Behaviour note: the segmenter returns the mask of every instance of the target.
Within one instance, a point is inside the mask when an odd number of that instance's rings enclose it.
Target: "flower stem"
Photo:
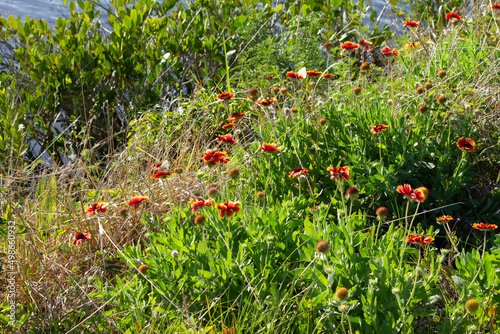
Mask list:
[[[467,290],[469,290],[474,282],[477,278],[482,268],[485,251],[486,243],[486,235],[487,231],[485,231],[484,234],[483,249],[480,261],[480,264],[477,272],[473,279],[469,285]]]

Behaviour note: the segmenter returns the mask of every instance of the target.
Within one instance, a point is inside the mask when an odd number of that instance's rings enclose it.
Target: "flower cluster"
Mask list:
[[[337,167],[328,167],[326,170],[330,172],[332,181],[333,180],[338,179],[339,181],[342,180],[348,180],[351,178],[350,175],[350,168],[347,166],[339,167],[341,166]]]
[[[425,201],[427,197],[429,192],[427,188],[423,187],[421,187],[414,189],[408,184],[404,184],[397,187],[397,192],[403,195],[404,197],[414,201],[420,202],[424,202]]]
[[[432,244],[435,239],[431,237],[426,237],[422,235],[418,235],[410,234],[407,238],[407,242],[410,243],[414,244],[418,244],[422,246],[424,246],[427,244]]]

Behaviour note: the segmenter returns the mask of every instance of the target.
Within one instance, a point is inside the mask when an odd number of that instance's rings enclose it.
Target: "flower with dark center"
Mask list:
[[[234,97],[234,94],[230,93],[222,93],[217,95],[217,98],[221,100],[228,100]]]
[[[472,139],[463,137],[459,139],[457,143],[458,148],[464,151],[470,151],[474,150],[475,146],[475,142]]]
[[[86,208],[86,210],[89,214],[90,215],[95,215],[99,212],[105,213],[107,212],[107,208],[109,204],[106,202],[98,202],[100,203],[95,203],[91,206]]]
[[[77,232],[74,236],[72,240],[72,243],[75,245],[79,245],[83,243],[83,242],[91,239],[91,234],[89,233]]]
[[[375,134],[378,133],[379,133],[389,128],[389,126],[384,124],[380,124],[378,125],[372,125],[370,126],[371,130],[371,132]]]

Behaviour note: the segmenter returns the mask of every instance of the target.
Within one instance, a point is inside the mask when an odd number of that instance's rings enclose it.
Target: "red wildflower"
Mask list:
[[[206,200],[199,198],[201,199],[196,200],[194,199],[190,199],[190,204],[192,208],[192,212],[194,213],[197,212],[198,208],[200,207],[207,206],[207,207],[211,206],[214,200],[211,198],[205,201]]]
[[[328,166],[327,171],[330,171],[332,180],[338,179],[339,180],[348,180],[351,178],[350,175],[350,168],[347,166],[339,167],[341,166],[337,167],[329,167]]]
[[[365,46],[365,50],[368,51],[370,50],[370,45],[372,45],[372,43],[368,41],[364,40],[360,40],[359,43],[360,45]]]
[[[475,146],[475,142],[472,139],[463,137],[458,140],[457,145],[459,148],[460,149],[466,151],[471,151],[473,150]]]
[[[273,79],[273,75],[267,75],[269,76],[265,76],[266,81],[267,80],[269,80]]]
[[[236,124],[231,122],[231,123],[226,124],[222,126],[223,129],[227,129],[235,126]]]
[[[86,208],[86,210],[89,214],[90,215],[96,215],[99,211],[103,213],[105,213],[107,212],[107,208],[109,204],[105,202],[98,202],[100,203],[95,203],[91,206]]]
[[[286,74],[287,76],[288,77],[294,79],[299,79],[299,80],[304,78],[303,76],[295,72],[291,71]]]
[[[215,164],[226,163],[230,160],[227,157],[227,152],[217,151],[205,151],[204,154],[203,161],[204,159],[205,164],[210,166]]]
[[[491,9],[500,9],[500,4],[496,3],[492,4],[488,7]]]
[[[77,232],[74,236],[72,240],[72,243],[75,245],[79,245],[83,243],[83,242],[91,239],[91,235],[92,234],[88,233]]]
[[[397,187],[397,192],[401,194],[406,198],[419,202],[424,202],[427,197],[429,192],[428,192],[427,188],[423,187],[420,187],[416,189],[414,189],[408,184],[404,184],[404,186],[401,186],[401,185]]]
[[[274,99],[268,100],[270,99],[265,99],[257,101],[257,105],[258,104],[262,106],[267,106],[271,105],[271,104],[276,102],[276,100]]]
[[[417,28],[419,26],[419,22],[414,21],[410,20],[408,20],[404,22],[404,26],[405,28],[408,27]]]
[[[307,76],[313,77],[317,77],[322,75],[322,72],[318,71],[310,70],[312,71],[307,71],[306,74],[307,72]]]
[[[223,100],[228,100],[234,97],[234,94],[230,93],[222,93],[217,95],[218,99]]]
[[[237,144],[237,141],[233,138],[231,134],[227,134],[224,136],[219,135],[217,141],[219,142],[223,142],[228,143],[234,146],[235,145]]]
[[[494,224],[476,223],[474,223],[473,226],[473,228],[478,230],[485,231],[490,231],[494,230],[498,228],[498,226]]]
[[[216,208],[220,210],[220,215],[219,213],[220,218],[224,218],[225,214],[227,217],[231,217],[234,213],[239,211],[241,209],[237,206],[241,203],[239,201],[233,202],[229,201],[222,204],[216,204]]]
[[[300,167],[298,167],[294,169],[295,170],[289,172],[290,178],[293,178],[291,179],[298,177],[300,175],[306,174],[308,173],[308,169]]]
[[[281,148],[278,148],[276,143],[263,143],[262,146],[259,147],[263,153],[270,152],[276,152],[281,151]]]
[[[449,21],[454,20],[451,22],[457,22],[461,20],[461,16],[459,14],[452,12],[451,12],[446,15],[446,19],[451,20]]]
[[[454,218],[449,215],[445,215],[440,217],[439,217],[435,220],[439,223],[442,224],[446,222],[454,220],[452,219]]]
[[[388,47],[386,47],[381,50],[381,52],[382,54],[388,57],[391,56],[398,56],[399,54],[397,50],[396,49],[392,49],[392,50]]]
[[[371,130],[371,132],[376,134],[377,133],[381,132],[389,128],[389,126],[387,125],[381,124],[379,125],[372,125],[370,126]]]
[[[333,74],[325,74],[324,73],[323,78],[328,79],[334,78],[337,76]]]
[[[234,112],[236,113],[232,113],[231,118],[243,118],[247,115],[246,114],[245,112],[240,112],[242,113]]]
[[[144,196],[133,196],[127,203],[128,206],[132,206],[136,209],[137,209],[140,203],[149,199],[148,197]]]
[[[151,176],[155,179],[163,179],[172,174],[170,173],[172,172],[166,171],[159,171]]]
[[[327,42],[323,44],[323,48],[328,52],[330,52],[330,50],[333,46],[331,42]]]
[[[342,44],[341,43],[342,53],[347,50],[349,51],[354,50],[359,48],[359,45],[348,41]]]
[[[433,243],[434,239],[435,238],[430,237],[426,237],[422,235],[415,235],[411,234],[407,237],[407,241],[408,243],[417,244],[421,244],[419,245],[424,246],[427,244]]]

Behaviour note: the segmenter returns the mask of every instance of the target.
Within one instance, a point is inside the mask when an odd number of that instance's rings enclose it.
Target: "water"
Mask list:
[[[0,16],[7,18],[10,14],[15,17],[20,16],[23,21],[27,14],[32,19],[43,19],[47,21],[50,26],[55,26],[55,23],[58,17],[69,17],[69,9],[64,5],[63,0],[2,0],[0,3]]]
[[[49,26],[55,26],[55,23],[58,17],[68,18],[70,14],[68,7],[64,5],[63,0],[0,0],[0,16],[7,18],[9,14],[15,17],[19,16],[23,21],[27,14],[32,19],[43,19],[47,21]],[[386,0],[372,0],[371,3],[376,11],[380,13],[386,4]],[[383,15],[380,23],[386,23],[386,15]],[[106,4],[108,1],[101,1],[102,4]]]

